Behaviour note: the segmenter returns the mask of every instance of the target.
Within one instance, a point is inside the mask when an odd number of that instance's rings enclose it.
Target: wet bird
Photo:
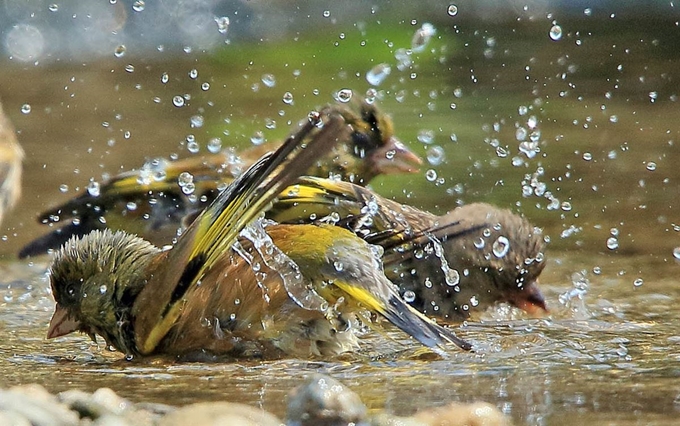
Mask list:
[[[320,116],[324,123],[320,130],[315,123],[307,124],[275,153],[258,161],[233,182],[190,224],[171,249],[162,250],[141,238],[120,231],[96,230],[82,238],[73,237],[56,254],[50,269],[51,286],[57,303],[48,333],[50,338],[78,331],[103,337],[108,344],[129,355],[171,354],[186,355],[201,353],[262,357],[331,355],[356,349],[356,324],[371,321],[364,311],[380,315],[424,345],[435,348],[451,343],[470,350],[470,345],[412,308],[401,299],[395,287],[385,276],[372,246],[348,230],[333,225],[317,224],[282,225],[258,218],[274,199],[318,158],[336,138],[342,140],[351,129],[340,115],[325,110]],[[288,154],[298,145],[305,145],[305,149],[298,149],[292,159],[279,168]]]
[[[16,138],[16,135],[14,127],[4,112],[0,103],[0,223],[5,216],[6,213],[16,205],[21,194],[21,186],[22,164],[24,153]]]
[[[485,203],[475,203],[457,208],[441,216],[384,198],[369,190],[350,183],[312,177],[304,177],[285,191],[268,215],[275,220],[284,223],[329,222],[349,229],[367,241],[382,246],[384,250],[383,261],[387,277],[399,286],[401,294],[419,311],[438,317],[456,320],[468,318],[472,312],[483,310],[496,303],[505,302],[517,307],[532,315],[540,315],[548,311],[538,285],[538,278],[545,266],[545,244],[540,230],[518,215]]]
[[[158,245],[170,244],[177,235],[183,217],[189,213],[201,212],[226,185],[263,154],[274,149],[272,144],[264,144],[238,154],[231,148],[216,154],[173,161],[155,159],[146,163],[141,169],[120,174],[99,185],[95,185],[69,201],[40,215],[39,222],[51,225],[64,224],[59,228],[27,244],[19,253],[20,258],[43,254],[49,249],[57,249],[73,235],[82,236],[95,229],[123,230],[137,234]],[[351,127],[351,131],[344,139],[311,165],[306,174],[314,176],[338,178],[364,185],[379,174],[417,171],[422,160],[407,149],[394,135],[391,118],[372,104],[355,95],[350,103],[334,103],[330,108],[341,115]]]

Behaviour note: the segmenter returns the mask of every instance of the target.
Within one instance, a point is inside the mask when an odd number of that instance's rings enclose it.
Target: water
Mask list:
[[[370,39],[385,26],[365,28],[365,35],[339,26],[331,42],[319,41],[318,50],[291,42],[285,60],[265,43],[239,51],[235,45],[213,59],[197,54],[159,59],[135,58],[129,41],[124,57],[79,64],[27,66],[1,62],[0,84],[5,110],[14,122],[27,155],[22,202],[1,227],[0,325],[5,337],[0,345],[1,385],[40,382],[53,392],[76,386],[90,391],[105,385],[135,401],[154,401],[174,404],[221,399],[246,402],[282,415],[287,392],[313,370],[329,374],[355,389],[370,408],[386,407],[401,415],[450,401],[486,400],[510,415],[517,424],[673,423],[680,410],[680,323],[678,278],[680,237],[680,181],[676,85],[677,35],[672,21],[642,27],[614,19],[560,20],[561,37],[549,37],[551,22],[499,25],[454,20],[465,16],[461,7],[449,15],[443,7],[444,22],[430,20],[436,29],[424,52],[395,59],[397,49],[408,49],[416,27],[407,22]],[[378,88],[378,102],[395,119],[396,135],[425,158],[435,145],[445,153],[416,175],[380,178],[372,184],[376,191],[440,213],[461,204],[484,200],[523,213],[549,236],[548,264],[540,280],[552,315],[531,320],[506,307],[496,307],[455,330],[478,347],[476,353],[451,352],[449,360],[419,355],[413,345],[404,354],[313,362],[301,360],[226,363],[178,363],[166,360],[127,361],[81,336],[43,340],[53,305],[44,275],[47,259],[35,259],[33,264],[11,258],[20,246],[48,229],[33,222],[37,212],[88,189],[90,180],[142,165],[150,158],[193,155],[186,142],[191,134],[202,148],[219,136],[222,146],[249,146],[256,131],[269,140],[282,138],[296,122],[346,88],[359,95],[369,88],[364,75],[380,62],[394,67]],[[394,51],[372,62],[352,54],[367,37],[366,49],[391,39]],[[314,67],[306,57],[312,53],[325,66]],[[271,88],[262,79],[267,73],[277,77]],[[204,117],[201,127],[192,126],[192,116]],[[30,114],[22,113],[22,105],[31,105]],[[134,74],[124,71],[132,63]]]

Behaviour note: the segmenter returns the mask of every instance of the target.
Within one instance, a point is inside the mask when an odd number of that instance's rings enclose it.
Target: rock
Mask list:
[[[471,404],[451,403],[442,407],[433,408],[416,413],[412,418],[422,422],[426,425],[431,426],[510,426],[511,422],[509,418],[504,415],[495,407],[490,404],[483,402],[476,402]]]
[[[289,426],[344,426],[352,423],[358,424],[367,422],[367,409],[357,394],[347,388],[335,379],[319,374],[315,374],[304,384],[295,389],[289,397],[286,421]]]
[[[9,420],[7,424],[21,425],[24,418],[31,426],[74,426],[79,424],[79,416],[64,406],[59,404],[56,398],[50,394],[41,385],[32,384],[34,385],[24,385],[15,387],[8,390],[0,389],[0,413]]]
[[[282,426],[283,422],[271,414],[263,410],[242,404],[225,402],[205,402],[203,403],[197,403],[185,406],[165,416],[158,422],[158,426],[182,426],[190,424],[204,426]]]

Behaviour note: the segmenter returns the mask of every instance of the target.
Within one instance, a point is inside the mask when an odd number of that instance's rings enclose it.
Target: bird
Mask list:
[[[62,226],[26,244],[18,253],[19,258],[39,255],[59,247],[73,235],[85,235],[94,229],[118,229],[137,234],[158,245],[172,244],[182,226],[182,219],[189,213],[197,214],[209,204],[226,185],[263,154],[275,148],[274,144],[263,144],[238,153],[232,147],[215,154],[172,161],[159,158],[148,161],[138,170],[124,172],[100,184],[95,184],[68,201],[39,215],[38,221],[43,224]],[[311,166],[305,174],[347,180],[363,186],[379,174],[417,172],[422,160],[395,137],[391,118],[373,103],[355,95],[348,103],[338,102],[329,107],[342,116],[352,129],[345,139],[337,144]]]
[[[546,245],[540,229],[535,227],[525,218],[487,203],[473,203],[456,208],[441,216],[385,198],[368,189],[346,182],[313,177],[303,177],[284,191],[268,215],[279,223],[330,223],[347,228],[370,243],[380,245],[384,251],[382,259],[387,277],[398,286],[404,299],[421,312],[440,318],[455,321],[465,320],[474,312],[482,311],[499,302],[506,302],[536,317],[548,312],[545,300],[538,286],[538,278],[546,264]]]
[[[24,152],[17,140],[15,129],[11,122],[5,113],[0,103],[0,222],[2,222],[8,211],[12,209],[18,201],[21,195],[22,162],[24,157]]]
[[[230,184],[186,229],[170,249],[162,249],[139,237],[122,231],[96,230],[83,237],[72,237],[55,255],[50,268],[50,282],[56,305],[47,336],[53,338],[80,330],[95,339],[98,334],[111,346],[131,357],[154,355],[190,356],[203,353],[239,357],[327,356],[357,349],[357,325],[371,320],[364,312],[380,315],[424,345],[440,353],[450,342],[468,351],[472,346],[404,302],[394,285],[385,277],[374,247],[349,230],[329,224],[278,224],[261,216],[283,189],[292,184],[337,139],[342,140],[351,129],[339,114],[325,109],[314,122],[305,125],[273,154],[264,156]],[[305,146],[280,168],[286,157],[299,145]]]

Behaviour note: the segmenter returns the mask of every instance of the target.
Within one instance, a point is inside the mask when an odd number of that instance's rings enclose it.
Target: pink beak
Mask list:
[[[78,331],[80,327],[80,323],[70,317],[66,309],[57,304],[55,308],[55,311],[50,321],[47,337],[49,339],[66,335],[73,332]]]
[[[419,171],[420,166],[423,162],[421,158],[410,150],[400,141],[396,137],[391,137],[389,141],[383,146],[375,150],[371,155],[373,162],[378,173],[382,174],[405,173],[414,173]]]

